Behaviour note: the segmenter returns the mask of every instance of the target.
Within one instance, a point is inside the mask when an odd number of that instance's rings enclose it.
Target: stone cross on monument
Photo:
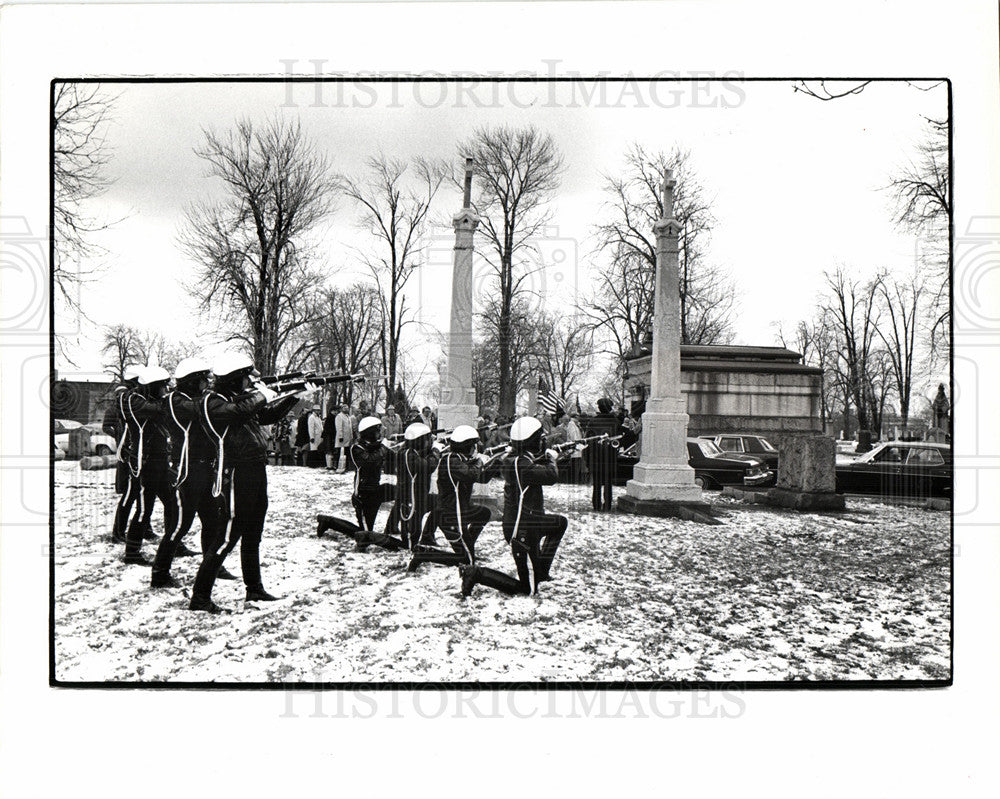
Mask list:
[[[670,170],[666,170],[662,187],[663,216],[654,224],[657,258],[653,326],[651,390],[642,419],[642,456],[617,506],[623,511],[656,516],[678,516],[711,522],[706,513],[709,508],[694,480],[694,470],[689,466],[686,442],[688,421],[686,399],[681,390],[680,359],[680,305],[678,285],[678,234],[681,226],[673,216],[673,193],[676,183]]]
[[[446,367],[442,383],[442,401],[438,411],[438,425],[443,428],[452,428],[460,424],[474,425],[478,414],[472,382],[473,255],[473,238],[480,219],[471,206],[471,195],[473,168],[472,158],[466,159],[463,207],[453,218],[455,236],[449,342]]]

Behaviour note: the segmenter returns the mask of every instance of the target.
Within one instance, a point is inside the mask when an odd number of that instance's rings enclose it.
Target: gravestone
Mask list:
[[[816,435],[790,435],[782,438],[779,447],[779,472],[776,486],[768,491],[768,504],[800,510],[843,510],[845,505],[843,496],[836,493],[836,476],[835,471],[836,447],[833,438]]]

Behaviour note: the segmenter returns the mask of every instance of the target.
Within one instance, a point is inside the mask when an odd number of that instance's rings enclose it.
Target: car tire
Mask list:
[[[705,479],[701,477],[695,477],[694,482],[699,488],[703,490],[709,487],[707,484]]]
[[[101,444],[97,446],[95,450],[95,454],[99,456],[106,456],[112,454],[111,448],[106,445]]]

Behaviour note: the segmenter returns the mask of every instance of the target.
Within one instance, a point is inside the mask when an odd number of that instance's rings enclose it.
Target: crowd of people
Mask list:
[[[202,560],[191,590],[190,610],[225,613],[210,597],[216,579],[236,579],[225,567],[226,558],[238,543],[247,602],[279,599],[263,587],[259,552],[268,507],[267,468],[269,457],[295,457],[300,464],[353,473],[351,498],[355,521],[319,514],[317,534],[333,530],[353,538],[357,549],[378,548],[409,553],[409,572],[428,562],[458,567],[463,597],[479,585],[510,594],[530,594],[551,577],[554,557],[568,525],[565,517],[545,512],[542,488],[559,480],[559,461],[566,459],[571,480],[593,479],[595,510],[610,510],[615,457],[628,431],[605,398],[584,431],[577,412],[495,419],[488,411],[472,424],[441,431],[431,407],[409,408],[405,418],[391,405],[381,416],[371,412],[365,403],[342,404],[322,419],[319,405],[310,404],[296,421],[287,417],[302,398],[315,395],[318,387],[305,380],[298,391],[278,394],[259,378],[250,357],[228,353],[211,366],[199,358],[185,358],[171,374],[157,366],[127,366],[104,420],[104,430],[118,441],[116,485],[118,497],[111,538],[124,545],[124,562],[151,568],[150,588],[178,587],[170,569],[175,558],[194,554],[182,541],[197,516],[201,525]],[[473,503],[473,487],[496,478],[505,482],[501,529],[514,563],[514,575],[480,564],[475,555],[476,540],[493,517],[489,508]],[[150,518],[155,501],[163,505],[163,537],[153,534]],[[160,539],[153,561],[142,553],[143,541]],[[391,505],[384,525],[378,530],[375,521],[382,505]],[[382,481],[385,472],[395,474],[395,482]],[[447,546],[439,546],[437,531],[443,533]]]

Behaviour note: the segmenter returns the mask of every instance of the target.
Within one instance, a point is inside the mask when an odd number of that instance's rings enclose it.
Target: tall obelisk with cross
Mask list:
[[[701,489],[694,483],[694,470],[689,466],[686,442],[688,421],[686,400],[681,390],[680,359],[680,309],[678,271],[678,234],[681,226],[673,216],[673,194],[676,182],[667,169],[662,186],[662,216],[654,225],[657,258],[653,326],[651,390],[642,419],[642,455],[626,487],[626,494],[619,499],[619,509],[645,515],[686,516],[682,509],[704,512],[708,507],[703,498]]]
[[[441,405],[438,410],[438,425],[443,428],[452,428],[460,424],[475,425],[478,413],[472,381],[472,357],[473,273],[474,233],[481,219],[472,208],[471,198],[473,163],[471,158],[466,160],[463,206],[460,212],[453,217],[455,236],[449,339],[446,370],[443,376]]]

